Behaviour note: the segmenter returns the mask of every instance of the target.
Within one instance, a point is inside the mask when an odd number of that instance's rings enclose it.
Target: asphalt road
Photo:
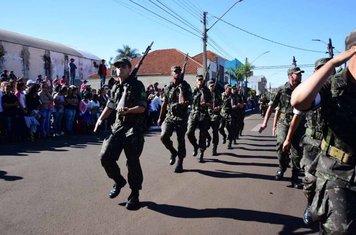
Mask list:
[[[112,185],[112,181],[107,178],[98,158],[102,140],[105,135],[60,137],[36,142],[13,145],[0,145],[0,228],[1,234],[111,234],[265,234],[317,234],[317,229],[305,226],[301,218],[306,202],[302,191],[289,187],[290,170],[287,171],[285,181],[274,181],[274,174],[278,166],[275,151],[275,138],[271,136],[270,126],[261,134],[257,133],[258,125],[263,122],[259,114],[246,117],[244,134],[232,150],[227,150],[226,145],[220,144],[218,148],[219,156],[212,158],[210,147],[206,153],[206,163],[199,163],[197,159],[191,156],[192,148],[187,139],[187,156],[184,162],[185,171],[181,174],[174,173],[174,167],[168,164],[169,154],[160,141],[158,132],[151,132],[146,134],[144,151],[141,158],[144,175],[144,184],[140,196],[142,207],[139,211],[129,211],[123,206],[130,192],[128,185],[123,190],[116,199],[110,199],[106,196]],[[119,160],[124,177],[127,173],[124,153]]]

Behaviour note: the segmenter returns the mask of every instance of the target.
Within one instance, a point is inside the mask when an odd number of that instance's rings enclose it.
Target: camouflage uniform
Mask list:
[[[232,99],[231,94],[226,96],[225,91],[222,95],[222,108],[220,113],[221,115],[221,124],[219,130],[220,134],[223,136],[224,142],[222,143],[225,143],[226,139],[225,127],[227,128],[228,134],[227,138],[229,142],[228,148],[230,149],[231,148],[231,144],[235,136],[234,132],[234,128],[232,113]]]
[[[193,92],[193,96],[192,109],[189,118],[187,136],[190,142],[193,146],[195,151],[193,155],[197,155],[196,154],[197,149],[200,149],[200,160],[202,161],[204,152],[206,148],[206,135],[209,125],[210,119],[208,111],[208,106],[201,106],[202,96],[205,102],[210,104],[212,99],[209,89],[204,85],[200,88],[196,87]],[[199,127],[199,145],[195,136],[195,129]]]
[[[238,103],[245,105],[242,107],[238,107],[237,110],[237,125],[236,138],[238,139],[239,137],[242,133],[244,126],[244,119],[246,114],[245,111],[245,107],[246,101],[244,97],[242,95],[238,94],[237,96],[238,96],[240,101]]]
[[[212,136],[213,134],[212,140],[213,146],[212,153],[213,155],[217,155],[217,147],[219,140],[219,129],[221,117],[220,115],[220,111],[217,111],[213,109],[216,107],[221,106],[222,102],[222,100],[220,95],[216,90],[212,92],[211,91],[212,100],[212,104],[209,108],[210,121],[210,125],[212,129]]]
[[[124,178],[120,173],[120,169],[117,163],[117,161],[123,149],[127,158],[128,176],[128,180],[131,190],[139,190],[142,188],[143,176],[139,158],[142,152],[144,144],[144,134],[143,130],[144,114],[128,114],[121,117],[117,111],[115,122],[112,127],[111,134],[108,138],[104,140],[100,154],[101,163],[109,177],[114,180],[117,184],[121,185],[126,182]],[[117,106],[124,91],[124,86],[127,87],[125,103],[127,108],[138,106],[146,107],[146,98],[144,85],[135,78],[128,78],[123,84],[117,83],[113,86],[109,100],[108,99],[107,107],[114,110]]]
[[[170,152],[172,156],[178,156],[179,160],[182,162],[186,155],[185,138],[185,134],[187,130],[188,116],[188,105],[179,104],[179,100],[180,90],[181,90],[183,94],[184,100],[192,102],[192,93],[190,85],[184,80],[176,84],[172,83],[165,88],[164,95],[164,99],[168,106],[166,117],[162,125],[161,130],[161,140],[164,145]],[[176,131],[178,143],[178,151],[174,148],[173,143],[170,139],[172,135],[174,130]]]
[[[301,167],[305,169],[305,176],[303,180],[304,186],[304,192],[306,196],[308,201],[308,205],[310,205],[315,193],[315,185],[316,179],[315,174],[316,166],[318,159],[317,157],[321,150],[320,148],[322,136],[323,127],[323,123],[321,117],[321,109],[319,106],[317,109],[309,111],[305,114],[306,124],[305,123],[306,129],[305,134],[302,139],[303,152],[303,156],[300,163]]]
[[[327,127],[323,131],[323,137],[321,145],[322,152],[319,155],[316,171],[316,193],[312,202],[311,211],[314,216],[314,220],[319,220],[321,224],[321,234],[356,234],[356,184],[355,171],[356,161],[355,157],[356,139],[356,85],[353,83],[354,79],[347,68],[331,78],[331,89],[324,89],[320,90],[322,111],[322,117]]]
[[[300,161],[302,154],[302,149],[299,145],[299,141],[304,133],[304,124],[299,125],[293,136],[291,146],[289,153],[282,153],[282,147],[287,135],[288,131],[293,115],[293,108],[290,103],[292,88],[291,84],[288,82],[281,87],[278,91],[271,104],[274,109],[279,107],[279,113],[280,113],[277,125],[276,136],[277,134],[277,143],[276,145],[280,171],[283,173],[289,165],[290,160],[292,164],[292,182],[298,179],[298,174],[300,167]]]

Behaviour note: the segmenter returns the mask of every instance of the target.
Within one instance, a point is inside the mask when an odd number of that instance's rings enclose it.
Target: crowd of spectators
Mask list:
[[[24,141],[34,141],[37,139],[55,137],[67,135],[88,134],[92,133],[95,124],[106,104],[110,94],[110,90],[115,82],[114,78],[110,78],[108,84],[97,90],[92,88],[85,79],[80,86],[68,85],[68,81],[65,76],[51,80],[45,76],[39,75],[36,79],[32,80],[21,78],[17,78],[11,70],[11,73],[5,70],[0,75],[1,80],[0,89],[0,143]],[[157,126],[157,121],[161,106],[161,99],[162,89],[158,88],[158,83],[147,86],[147,98],[146,127]],[[102,131],[109,130],[111,125],[115,120],[115,111],[102,127]]]
[[[78,134],[91,134],[96,121],[107,102],[109,93],[109,88],[107,85],[98,90],[93,89],[84,80],[79,88],[73,85],[68,86],[68,80],[63,76],[60,80],[57,76],[53,81],[46,77],[42,78],[39,74],[36,80],[30,80],[14,76],[10,78],[8,71],[4,70],[0,75],[1,80],[0,89],[0,143],[19,141],[35,141],[36,139]],[[101,129],[108,130],[115,117],[111,117],[106,122]]]

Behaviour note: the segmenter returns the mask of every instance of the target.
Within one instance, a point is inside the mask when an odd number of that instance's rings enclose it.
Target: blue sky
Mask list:
[[[202,52],[201,30],[202,30],[201,16],[203,11],[208,12],[208,28],[236,2],[235,0],[81,0],[1,0],[0,28],[64,44],[76,48],[87,51],[107,60],[116,55],[116,49],[121,48],[125,44],[142,52],[151,41],[155,42],[152,49],[176,48],[182,52],[194,55]],[[356,28],[356,0],[244,0],[235,5],[222,19],[208,31],[208,49],[228,59],[236,58],[243,62],[246,57],[256,66],[271,66],[290,65],[294,55],[298,64],[313,64],[316,59],[327,56],[325,43],[331,38],[335,47],[335,54],[344,49],[344,40],[346,35]],[[287,80],[286,72],[287,68],[281,69],[258,69],[254,70],[254,75],[264,75],[274,88],[282,84]],[[312,68],[301,68],[306,71],[303,78],[307,78],[312,72]],[[308,50],[300,50],[269,42],[271,41]],[[151,13],[134,3],[141,5],[155,14]],[[320,39],[324,42],[316,42],[311,39]],[[172,14],[165,13],[161,8],[165,9]],[[172,21],[167,22],[159,16]]]

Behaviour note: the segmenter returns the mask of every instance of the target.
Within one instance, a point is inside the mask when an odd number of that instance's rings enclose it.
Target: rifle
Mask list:
[[[208,80],[208,76],[210,68],[211,63],[210,62],[204,75],[205,86],[206,84],[207,86]]]
[[[147,55],[149,51],[150,51],[152,46],[154,42],[153,40],[151,43],[146,49],[139,61],[136,65],[134,69],[132,71],[130,75],[131,78],[135,78],[141,65],[142,65],[143,61]]]
[[[181,81],[185,80],[184,79],[185,69],[188,62],[189,57],[188,52],[185,56],[183,65],[182,70],[180,77]]]

